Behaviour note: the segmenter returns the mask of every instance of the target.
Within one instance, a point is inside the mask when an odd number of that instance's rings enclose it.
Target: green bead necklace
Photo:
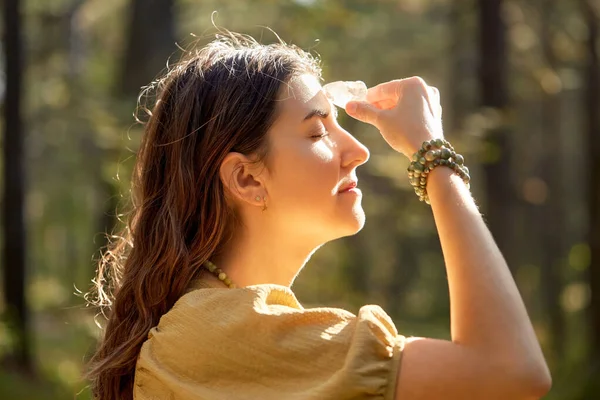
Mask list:
[[[218,268],[215,264],[208,260],[206,260],[203,264],[204,267],[226,285],[230,288],[235,288],[237,287],[226,274],[222,269]]]

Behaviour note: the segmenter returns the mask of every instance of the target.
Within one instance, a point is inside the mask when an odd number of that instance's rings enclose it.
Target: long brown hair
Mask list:
[[[282,43],[263,45],[248,36],[221,31],[209,45],[188,52],[180,62],[169,69],[166,74],[143,91],[144,95],[152,94],[153,105],[148,117],[132,177],[132,203],[125,228],[108,247],[101,258],[92,290],[88,295],[89,302],[102,308],[108,319],[104,335],[89,364],[86,376],[90,381],[95,399],[132,399],[136,359],[149,331],[185,292],[204,262],[219,251],[230,237],[236,220],[234,211],[228,206],[219,173],[222,160],[231,151],[254,155],[268,167],[268,147],[267,132],[277,116],[277,102],[282,87],[295,75],[308,72],[320,77],[319,61],[297,47]]]

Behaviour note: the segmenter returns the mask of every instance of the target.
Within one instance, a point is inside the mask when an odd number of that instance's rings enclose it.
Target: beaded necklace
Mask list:
[[[219,268],[209,260],[206,260],[206,261],[203,265],[206,269],[214,275],[221,281],[230,288],[236,288],[236,286],[226,274],[223,270]]]

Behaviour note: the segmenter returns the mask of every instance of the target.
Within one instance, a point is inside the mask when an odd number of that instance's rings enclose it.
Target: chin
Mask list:
[[[353,210],[352,216],[346,216],[345,221],[342,223],[340,225],[343,232],[341,232],[341,237],[350,236],[356,234],[362,230],[365,224],[366,218],[362,207],[358,207]]]
[[[355,234],[362,230],[365,224],[366,220],[364,213],[363,213],[361,218],[357,218],[357,219],[355,222],[355,228],[353,234]]]

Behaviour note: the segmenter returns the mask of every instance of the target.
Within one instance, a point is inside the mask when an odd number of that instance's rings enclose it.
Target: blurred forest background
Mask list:
[[[2,113],[2,239],[0,306],[0,399],[88,399],[91,395],[80,377],[82,366],[94,348],[99,331],[94,322],[95,311],[86,307],[81,294],[89,289],[99,251],[116,222],[116,208],[126,205],[130,172],[142,130],[133,118],[138,92],[180,54],[178,47],[215,32],[210,21],[211,11],[218,10],[217,23],[225,28],[251,34],[265,43],[277,40],[265,25],[276,31],[283,39],[322,56],[325,80],[363,80],[370,86],[391,79],[418,75],[441,90],[446,136],[465,157],[472,172],[472,189],[519,285],[553,374],[553,388],[547,399],[600,399],[600,70],[598,35],[600,0],[227,0],[3,0],[0,87]],[[430,209],[416,198],[404,173],[408,161],[388,147],[376,131],[341,114],[341,123],[371,149],[371,161],[358,170],[368,222],[360,234],[333,242],[317,253],[297,281],[295,290],[304,305],[340,306],[355,312],[362,304],[375,303],[387,309],[404,335],[449,338],[449,301],[443,260]]]

